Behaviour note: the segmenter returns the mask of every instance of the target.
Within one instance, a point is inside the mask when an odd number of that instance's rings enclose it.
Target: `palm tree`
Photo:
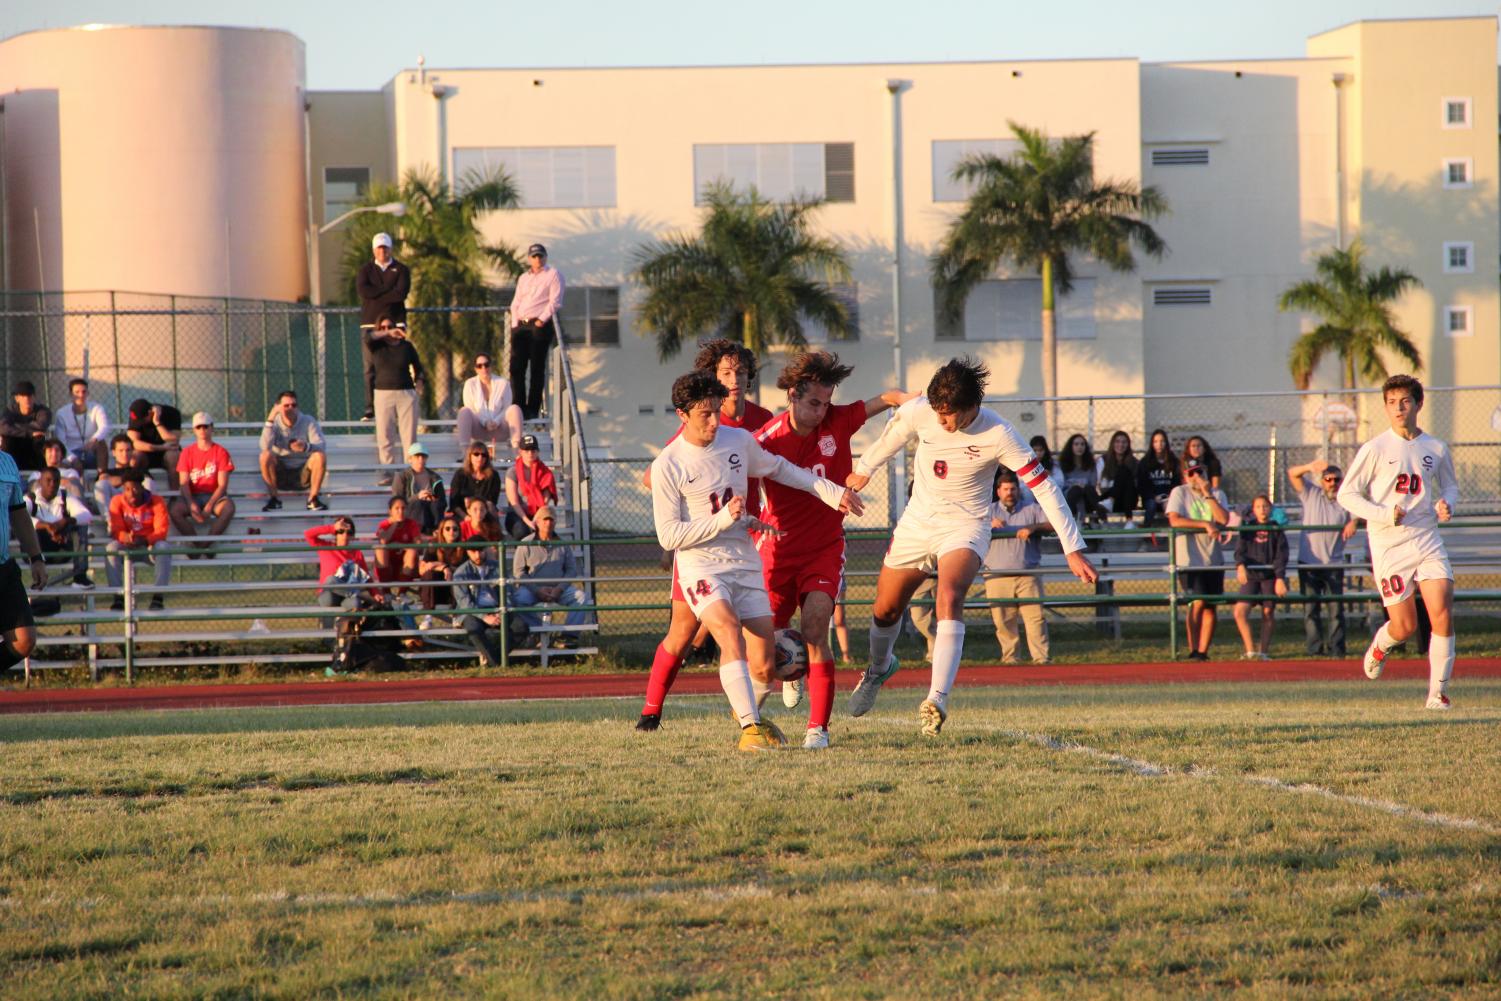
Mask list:
[[[500,331],[495,313],[461,311],[456,307],[481,307],[494,305],[493,289],[486,281],[487,265],[513,277],[525,270],[513,247],[484,242],[477,227],[479,217],[486,212],[516,207],[521,203],[515,183],[502,171],[487,175],[471,171],[454,187],[428,167],[408,170],[400,186],[382,185],[369,189],[361,205],[377,205],[399,200],[407,206],[403,218],[368,212],[353,218],[341,263],[346,300],[355,302],[354,277],[367,260],[371,236],[383,229],[391,232],[397,244],[396,255],[411,268],[413,287],[409,305],[449,311],[413,313],[409,322],[414,344],[431,374],[430,403],[439,415],[450,413],[455,368],[469,352],[490,349]]]
[[[1093,133],[1050,140],[1040,131],[1007,122],[1021,148],[1009,158],[986,154],[968,156],[955,167],[952,178],[976,185],[959,216],[953,221],[931,266],[932,282],[939,291],[942,317],[950,323],[960,323],[969,293],[1004,261],[1040,272],[1042,288],[1041,316],[1044,396],[1057,396],[1057,366],[1055,292],[1070,293],[1075,272],[1069,255],[1086,251],[1119,272],[1134,270],[1133,243],[1156,259],[1166,251],[1166,243],[1146,221],[1167,212],[1166,199],[1153,187],[1140,188],[1129,180],[1096,180],[1093,175]],[[1048,432],[1056,432],[1056,403],[1047,404]]]
[[[1357,388],[1357,374],[1368,382],[1379,383],[1389,375],[1380,353],[1384,350],[1399,356],[1415,371],[1422,369],[1421,355],[1407,333],[1395,325],[1391,306],[1410,289],[1422,287],[1419,279],[1409,271],[1385,267],[1368,274],[1363,267],[1365,248],[1358,238],[1346,249],[1336,248],[1318,257],[1315,267],[1319,278],[1300,282],[1286,289],[1279,298],[1279,308],[1284,311],[1298,310],[1316,314],[1323,322],[1296,340],[1287,359],[1294,384],[1299,390],[1308,389],[1314,369],[1327,354],[1336,354],[1342,360],[1342,388]]]
[[[660,361],[676,356],[685,341],[711,331],[740,340],[760,357],[771,344],[805,345],[803,322],[810,319],[837,337],[850,333],[850,319],[845,305],[836,297],[828,281],[848,280],[850,268],[842,250],[835,242],[813,235],[810,224],[818,201],[769,202],[752,189],[743,194],[720,182],[704,188],[705,212],[699,235],[675,234],[635,250],[632,278],[647,290],[636,316],[642,329],[655,334]]]

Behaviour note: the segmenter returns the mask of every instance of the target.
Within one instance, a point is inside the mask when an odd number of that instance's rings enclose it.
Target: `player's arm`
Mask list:
[[[1451,451],[1446,447],[1440,456],[1435,474],[1435,486],[1438,497],[1435,501],[1435,512],[1439,521],[1446,522],[1452,518],[1460,499]]]
[[[835,510],[846,511],[859,515],[863,513],[863,503],[854,489],[836,484],[763,449],[753,438],[747,456],[747,467],[748,475],[755,478],[769,478],[790,487],[814,494],[827,505]]]
[[[712,515],[686,521],[681,515],[681,493],[675,482],[676,478],[665,468],[657,469],[654,464],[652,492],[655,531],[662,548],[672,551],[697,545],[716,537],[731,526],[743,510],[743,498],[740,504],[728,503]]]
[[[869,482],[870,476],[906,446],[917,431],[911,420],[911,401],[896,408],[877,441],[857,460],[847,484],[853,489],[860,490]]]
[[[1386,526],[1395,525],[1394,510],[1371,500],[1368,494],[1378,458],[1374,449],[1368,443],[1362,446],[1350,468],[1346,473],[1337,495],[1338,503],[1356,517],[1365,519],[1368,524]]]
[[[897,408],[912,399],[916,398],[921,394],[917,392],[909,392],[898,389],[888,389],[880,394],[864,401],[865,415],[866,420],[888,409]]]
[[[1027,485],[1059,538],[1070,569],[1080,579],[1089,584],[1098,580],[1098,573],[1085,553],[1086,544],[1073,517],[1064,500],[1063,492],[1035,458],[1030,447],[1007,425],[998,447],[997,458],[1016,473],[1019,481]]]

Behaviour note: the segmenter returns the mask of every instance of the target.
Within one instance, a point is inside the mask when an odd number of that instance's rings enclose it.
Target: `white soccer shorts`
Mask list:
[[[929,573],[935,571],[939,559],[948,552],[969,548],[983,561],[991,542],[991,530],[989,520],[974,519],[961,521],[926,519],[903,513],[882,563],[894,569],[919,569]]]
[[[684,575],[679,581],[684,596],[696,618],[701,619],[704,611],[718,601],[729,601],[737,616],[741,622],[760,617],[770,617],[772,612],[762,572],[752,570],[710,575],[695,579]]]
[[[1396,605],[1414,595],[1418,581],[1444,579],[1453,580],[1453,570],[1437,530],[1423,534],[1380,551],[1373,549],[1372,555],[1375,586],[1379,592],[1384,606]]]

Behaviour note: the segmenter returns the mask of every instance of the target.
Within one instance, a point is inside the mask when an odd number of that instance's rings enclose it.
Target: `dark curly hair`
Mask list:
[[[1421,382],[1413,376],[1406,374],[1399,374],[1389,377],[1382,386],[1382,397],[1384,402],[1387,393],[1396,390],[1403,390],[1408,392],[1415,403],[1421,405],[1424,398],[1424,391]]]
[[[784,390],[800,390],[808,384],[816,384],[829,387],[836,387],[854,371],[853,366],[841,364],[837,354],[825,351],[809,351],[801,354],[786,366],[779,375],[776,382],[777,388]]]
[[[696,369],[679,377],[674,381],[671,392],[672,404],[676,410],[687,413],[698,403],[708,401],[717,409],[728,394],[724,386],[710,373],[700,369]]]
[[[959,412],[979,406],[983,400],[985,388],[990,374],[987,366],[978,360],[967,356],[952,359],[937,370],[929,382],[926,393],[929,404],[936,410]]]
[[[744,368],[748,379],[754,379],[758,370],[757,360],[755,354],[739,342],[726,338],[717,338],[703,343],[694,360],[693,367],[713,374],[724,357],[733,357],[739,366]]]

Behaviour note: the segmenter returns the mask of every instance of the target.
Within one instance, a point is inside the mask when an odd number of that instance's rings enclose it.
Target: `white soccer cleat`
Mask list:
[[[1425,707],[1428,710],[1447,711],[1451,709],[1451,703],[1446,694],[1439,693],[1429,695]]]
[[[874,705],[881,686],[895,673],[899,666],[899,660],[894,655],[888,660],[887,670],[876,675],[872,675],[868,668],[850,696],[848,711],[851,716],[858,717],[868,713]]]
[[[1376,680],[1381,676],[1384,666],[1384,662],[1390,651],[1379,651],[1374,638],[1365,654],[1363,665],[1365,675],[1372,680]]]
[[[802,702],[804,691],[804,684],[802,680],[784,681],[782,688],[782,699],[784,706],[788,709],[794,709]]]
[[[918,715],[921,726],[920,732],[925,736],[938,736],[946,719],[946,710],[931,700],[925,700],[920,706]]]
[[[827,728],[821,727],[813,727],[806,731],[802,747],[809,750],[827,749],[830,745]]]

